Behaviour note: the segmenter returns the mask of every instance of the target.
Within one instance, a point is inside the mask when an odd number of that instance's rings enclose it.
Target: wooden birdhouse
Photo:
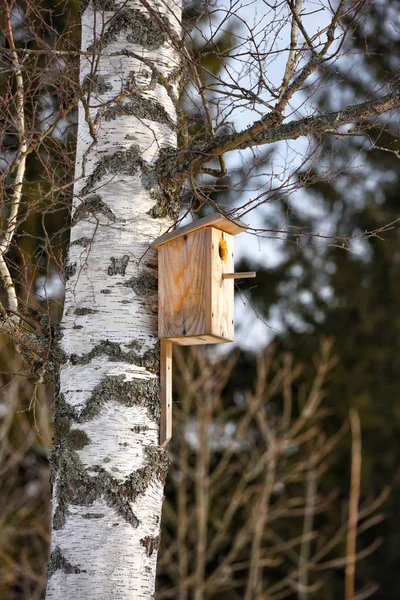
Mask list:
[[[234,341],[234,278],[254,277],[256,273],[234,273],[234,236],[246,230],[247,226],[239,221],[233,221],[216,213],[188,225],[177,229],[160,237],[153,242],[152,247],[158,249],[158,273],[159,317],[158,334],[161,341],[161,389],[162,413],[160,439],[161,444],[165,444],[169,441],[172,431],[171,415],[172,403],[172,343],[183,345],[212,344]]]

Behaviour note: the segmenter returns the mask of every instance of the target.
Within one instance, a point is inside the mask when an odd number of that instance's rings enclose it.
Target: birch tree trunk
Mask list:
[[[169,37],[170,32],[180,37],[180,7],[172,0],[143,2],[132,0],[82,0],[82,52],[80,71],[81,95],[70,250],[66,272],[67,284],[60,345],[61,369],[59,390],[55,402],[55,442],[52,456],[53,518],[51,550],[48,566],[47,600],[137,600],[153,598],[164,481],[168,464],[166,453],[159,445],[159,408],[156,257],[148,245],[172,224],[175,209],[159,186],[154,167],[156,161],[177,144],[176,106],[177,88],[180,72],[180,57]]]

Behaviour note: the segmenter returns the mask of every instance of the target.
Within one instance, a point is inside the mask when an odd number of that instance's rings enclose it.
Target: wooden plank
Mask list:
[[[207,227],[176,239],[159,248],[159,338],[168,338],[182,345],[212,343],[219,341],[233,341],[234,337],[233,313],[234,309],[234,287],[233,280],[223,280],[223,274],[232,272],[234,268],[233,246],[234,242],[233,236],[211,227]],[[183,338],[188,338],[187,343]]]
[[[214,213],[187,225],[176,229],[157,238],[151,245],[152,248],[156,248],[168,242],[186,234],[191,233],[205,227],[211,226],[219,230],[223,231],[232,235],[236,235],[248,229],[249,226],[238,220],[231,220],[217,213]]]
[[[211,333],[216,336],[228,341],[234,341],[234,283],[232,279],[223,279],[223,273],[231,273],[234,269],[234,237],[227,233],[210,227],[210,268],[208,272],[210,280],[211,316]]]
[[[222,343],[230,342],[231,340],[227,339],[211,334],[189,337],[185,336],[169,338],[173,343],[182,346],[196,345],[200,345]]]
[[[211,301],[210,290],[206,288],[206,274],[209,269],[207,248],[208,228],[204,228],[173,240],[167,244],[162,245],[159,249],[159,338],[172,338],[186,336],[190,337],[211,333],[210,315],[211,311]]]
[[[231,273],[223,273],[222,276],[223,279],[242,279],[255,278],[256,276],[256,272],[235,272]]]
[[[160,342],[160,381],[161,403],[160,436],[160,445],[164,446],[168,443],[172,436],[172,341],[163,338]]]

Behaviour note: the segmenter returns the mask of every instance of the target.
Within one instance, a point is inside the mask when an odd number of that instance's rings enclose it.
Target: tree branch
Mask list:
[[[212,140],[194,145],[191,152],[185,154],[182,161],[182,167],[188,171],[198,171],[202,165],[223,154],[233,150],[244,149],[260,145],[269,144],[284,140],[295,139],[305,136],[327,133],[335,133],[339,127],[355,122],[359,126],[372,126],[368,121],[385,113],[400,108],[400,93],[394,92],[378,99],[346,107],[342,110],[305,118],[277,126],[270,126],[274,116],[269,115],[256,122],[243,132],[218,136]]]
[[[14,182],[14,188],[11,199],[10,206],[10,213],[7,219],[7,223],[0,244],[0,277],[4,285],[7,295],[10,309],[16,313],[18,312],[18,302],[15,287],[9,269],[5,260],[5,255],[8,251],[17,226],[17,220],[22,194],[22,189],[25,172],[27,143],[25,129],[25,114],[24,107],[25,103],[24,84],[22,73],[16,51],[11,22],[11,12],[7,1],[5,1],[5,18],[6,32],[11,53],[10,60],[14,71],[16,82],[16,106],[17,110],[16,121],[16,127],[19,143],[17,158],[16,157],[17,170]],[[14,316],[15,319],[19,318]]]

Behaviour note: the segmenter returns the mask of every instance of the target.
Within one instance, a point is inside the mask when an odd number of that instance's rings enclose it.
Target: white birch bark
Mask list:
[[[156,257],[148,245],[171,225],[173,208],[166,207],[153,170],[155,162],[163,151],[177,145],[177,121],[173,99],[179,78],[180,57],[161,25],[163,21],[180,37],[180,6],[172,0],[149,1],[153,15],[137,0],[82,0],[82,51],[100,50],[99,56],[82,56],[80,80],[83,92],[79,113],[76,171],[70,248],[66,273],[68,277],[62,326],[60,390],[55,402],[56,436],[52,459],[53,503],[53,526],[48,572],[47,600],[136,600],[153,598],[164,480],[167,468],[167,455],[159,445],[159,422]],[[167,79],[172,88],[161,84],[157,72]]]

